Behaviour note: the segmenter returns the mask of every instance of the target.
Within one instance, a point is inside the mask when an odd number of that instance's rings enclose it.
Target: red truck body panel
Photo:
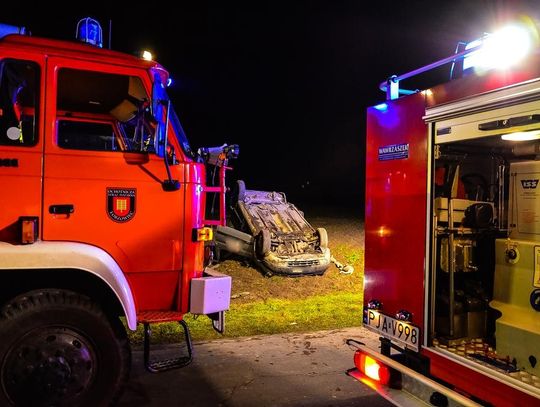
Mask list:
[[[364,295],[365,302],[376,299],[383,303],[382,311],[393,316],[398,310],[405,309],[413,314],[412,322],[422,327],[423,321],[424,278],[427,166],[427,127],[422,118],[425,108],[424,95],[419,93],[410,97],[387,102],[383,107],[368,109],[367,127],[365,242],[366,249]],[[380,160],[379,148],[397,144],[408,144],[408,154],[407,158]]]
[[[538,406],[540,403],[538,399],[519,390],[471,369],[441,356],[428,350],[424,349],[423,354],[430,358],[430,370],[432,375],[445,382],[450,383],[461,393],[472,395],[498,407],[529,406]]]

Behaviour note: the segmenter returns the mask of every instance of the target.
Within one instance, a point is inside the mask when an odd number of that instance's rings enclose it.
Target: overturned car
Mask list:
[[[234,228],[219,226],[216,231],[216,244],[220,250],[225,250],[247,257],[251,257],[268,277],[274,273],[294,276],[305,275],[322,275],[329,266],[331,257],[328,245],[328,237],[325,228],[314,229],[306,220],[302,212],[293,204],[288,202],[284,193],[252,190],[246,190],[244,181],[238,181],[234,202],[231,208],[231,222]]]

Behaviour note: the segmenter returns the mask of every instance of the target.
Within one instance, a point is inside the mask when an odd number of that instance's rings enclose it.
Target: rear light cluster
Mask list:
[[[356,350],[354,356],[354,363],[356,368],[365,376],[370,379],[375,383],[381,385],[387,385],[393,388],[401,388],[401,373],[385,365],[381,362],[361,350]]]
[[[368,377],[374,380],[383,385],[388,384],[390,379],[390,369],[375,359],[359,350],[356,350],[354,357],[354,361],[356,368]]]

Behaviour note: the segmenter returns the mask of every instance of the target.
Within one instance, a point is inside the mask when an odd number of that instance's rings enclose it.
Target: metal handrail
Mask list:
[[[460,52],[411,71],[400,75],[393,75],[379,85],[379,89],[384,92],[389,96],[389,89],[393,84],[399,86],[399,81],[410,78],[449,63],[463,59],[479,49],[482,44],[480,44],[472,48]],[[402,89],[398,89],[399,94],[411,94],[417,92],[415,91]],[[388,100],[393,98],[387,97]]]

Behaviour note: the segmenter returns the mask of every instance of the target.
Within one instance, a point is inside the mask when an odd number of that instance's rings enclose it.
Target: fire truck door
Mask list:
[[[41,212],[41,187],[43,136],[39,123],[42,117],[40,97],[43,93],[42,84],[42,77],[44,69],[44,59],[40,56],[34,56],[22,51],[9,50],[9,54],[5,50],[0,52],[0,209],[0,241],[21,242],[18,220],[22,216],[39,217]]]
[[[175,303],[182,260],[182,244],[184,188],[166,193],[161,186],[167,175],[163,160],[154,154],[152,137],[154,129],[147,105],[151,95],[151,83],[145,71],[51,57],[47,80],[51,90],[48,94],[46,114],[46,133],[44,173],[44,215],[43,240],[84,242],[103,249],[115,259],[127,276],[140,309],[172,309]],[[183,165],[171,165],[172,177],[183,182]]]

